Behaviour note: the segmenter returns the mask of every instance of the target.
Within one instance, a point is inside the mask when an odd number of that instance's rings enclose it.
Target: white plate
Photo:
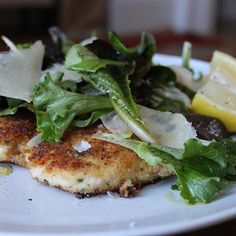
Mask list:
[[[170,178],[153,185],[145,187],[136,197],[131,199],[117,198],[112,199],[107,195],[80,200],[68,193],[38,183],[31,179],[27,170],[14,166],[14,173],[8,176],[0,177],[0,235],[24,235],[27,233],[33,234],[37,232],[37,234],[63,235],[68,234],[73,235],[131,235],[164,234],[184,232],[190,230],[201,228],[227,220],[236,216],[236,185],[231,186],[224,194],[211,203],[204,205],[189,206],[183,203],[179,198],[178,193],[170,190],[170,186],[174,183],[174,178]],[[168,64],[180,64],[180,58],[171,56],[161,55],[157,55],[153,58],[155,63]],[[192,60],[192,67],[197,70],[206,73],[210,67],[207,63],[195,60]]]

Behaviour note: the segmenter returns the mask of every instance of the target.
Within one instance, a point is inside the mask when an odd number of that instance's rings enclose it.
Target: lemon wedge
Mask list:
[[[229,55],[219,51],[215,51],[213,54],[213,56],[211,62],[211,71],[209,77],[211,80],[216,81],[224,85],[230,85],[232,90],[236,91],[236,58],[233,57]]]
[[[212,58],[211,63],[211,70],[205,85],[200,88],[197,92],[192,101],[190,108],[193,111],[200,114],[209,116],[217,118],[222,121],[225,125],[229,132],[236,132],[236,58],[224,53],[219,51],[215,51]]]
[[[190,109],[194,112],[205,115],[217,118],[222,121],[225,125],[229,132],[236,132],[236,90],[235,93],[231,90],[231,87],[227,85],[223,86],[219,83],[211,80],[209,80],[206,85],[203,86],[198,92],[193,99]]]

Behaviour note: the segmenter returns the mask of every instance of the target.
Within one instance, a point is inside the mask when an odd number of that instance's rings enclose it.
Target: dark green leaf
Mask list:
[[[16,114],[16,113],[20,108],[24,108],[29,110],[33,112],[34,110],[34,109],[32,105],[32,104],[25,102],[25,101],[13,98],[6,98],[7,104],[8,106],[5,108],[1,110],[0,111],[0,116],[12,115]]]
[[[141,37],[141,41],[139,45],[135,47],[131,48],[129,48],[125,47],[120,38],[119,35],[112,31],[109,31],[108,33],[109,41],[113,47],[115,49],[122,55],[128,58],[132,58],[133,59],[138,56],[144,54],[145,54],[146,57],[151,58],[153,55],[155,51],[155,41],[154,37],[150,34],[145,32],[142,33]]]
[[[87,46],[85,47],[99,58],[102,59],[119,60],[117,61],[124,60],[124,58],[114,50],[114,48],[107,42],[100,39],[96,39],[98,40],[95,40],[89,44],[85,45]]]
[[[131,82],[137,83],[140,84],[139,81],[142,77],[146,75],[149,70],[150,70],[152,62],[152,56],[154,55],[156,48],[155,40],[152,34],[144,32],[142,33],[140,43],[139,45],[133,48],[126,48],[119,37],[115,32],[110,31],[108,34],[109,40],[114,49],[123,57],[127,58],[129,61],[133,60],[135,64],[135,69],[133,73],[130,77]]]
[[[77,119],[75,118],[72,123],[73,126],[80,127],[85,127],[89,126],[93,124],[100,119],[101,116],[106,114],[112,110],[101,110],[99,111],[95,111],[91,113],[91,114],[88,118],[84,119]]]
[[[21,104],[25,102],[19,99],[11,98],[6,98],[7,103],[9,108],[13,108],[17,107]]]
[[[155,65],[154,67],[153,65],[147,75],[149,81],[151,85],[152,86],[154,87],[162,85],[166,85],[170,83],[175,83],[176,81],[176,75],[173,70],[168,67],[159,65]]]
[[[101,59],[91,52],[85,47],[79,44],[75,44],[70,50],[66,57],[66,59],[65,63],[69,70],[70,69],[75,70],[79,72],[97,72],[99,69],[104,68],[108,65],[112,65],[123,66],[126,64],[125,62],[112,60],[106,59]]]
[[[228,173],[226,177],[227,179],[236,181],[236,142],[231,140],[232,139],[226,139],[221,141],[225,147],[228,157],[228,167],[229,165]]]
[[[162,111],[169,111],[175,113],[186,113],[187,111],[187,109],[184,103],[180,101],[171,100],[166,98],[158,102],[151,98],[150,99],[149,103],[153,105],[151,107],[157,110]]]
[[[175,169],[176,175],[177,173],[178,179],[177,184],[175,188],[179,190],[182,197],[187,200],[191,204],[200,203],[198,202],[205,203],[206,203],[212,200],[215,196],[218,193],[226,186],[227,182],[219,177],[213,177],[203,174],[200,172],[187,166],[181,169]]]

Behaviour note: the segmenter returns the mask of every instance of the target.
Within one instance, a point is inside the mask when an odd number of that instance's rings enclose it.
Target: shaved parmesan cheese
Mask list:
[[[27,145],[27,147],[31,148],[35,146],[36,146],[42,142],[43,142],[42,133],[40,133],[38,134],[31,139],[30,139],[26,145]]]
[[[176,78],[177,82],[191,90],[191,91],[196,92],[204,85],[207,79],[206,77],[201,78],[203,79],[197,80],[193,78],[193,74],[188,69],[184,68],[181,66],[170,66],[171,69],[175,72],[176,76]]]
[[[11,50],[7,53],[0,53],[0,95],[3,96],[24,100],[28,102],[32,102],[32,97],[34,90],[35,85],[38,83],[40,76],[44,51],[44,47],[40,40],[38,41],[31,46],[30,48],[26,49],[17,49],[13,43],[8,39],[4,38],[4,41],[10,46]]]
[[[170,147],[179,148],[183,148],[186,141],[191,138],[196,138],[197,135],[195,130],[182,114],[167,112],[163,112],[151,109],[143,106],[139,106],[139,110],[141,118],[144,122],[144,124],[148,129],[150,131],[156,136],[161,144]],[[105,127],[112,132],[118,134],[126,134],[131,132],[127,125],[123,122],[115,112],[112,112],[108,114],[103,116],[102,121]]]
[[[43,74],[44,76],[46,72],[48,72],[54,74],[58,72],[62,72],[64,74],[63,79],[64,80],[70,80],[74,81],[78,83],[82,81],[82,75],[75,71],[70,70],[66,69],[64,65],[63,64],[55,63],[56,64],[52,64],[54,65],[48,69],[44,71],[43,70]]]
[[[74,144],[73,147],[77,152],[81,153],[86,151],[91,148],[91,145],[86,141],[82,140],[79,144]]]
[[[113,111],[109,113],[102,116],[101,119],[102,122],[105,127],[113,133],[118,134],[126,134],[127,136],[131,136],[132,134],[131,130],[128,127],[120,118],[116,113],[117,112]]]
[[[96,40],[97,40],[97,37],[93,36],[93,37],[88,38],[80,42],[80,45],[85,46],[92,43]]]
[[[157,137],[161,144],[170,147],[179,148],[183,148],[186,141],[191,138],[196,138],[197,135],[195,130],[182,114],[176,113],[166,112],[162,112],[148,108],[143,106],[139,106],[140,115],[143,121],[145,126]]]
[[[188,96],[179,89],[171,86],[171,87],[156,88],[155,91],[155,92],[161,96],[174,100],[180,101],[183,102],[186,106],[190,105],[191,101]]]
[[[12,51],[18,53],[20,53],[16,46],[15,45],[11,40],[4,36],[1,37],[2,39],[5,43],[10,49]]]

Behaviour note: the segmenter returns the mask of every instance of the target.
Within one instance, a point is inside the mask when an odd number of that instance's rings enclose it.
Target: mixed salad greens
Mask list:
[[[189,106],[197,88],[204,82],[201,76],[194,80],[194,73],[190,66],[191,44],[185,43],[183,50],[183,61],[182,66],[165,66],[152,64],[152,58],[156,50],[155,40],[151,34],[144,32],[141,36],[140,44],[132,48],[127,48],[115,32],[108,32],[108,42],[94,37],[88,39],[79,43],[75,43],[68,39],[64,33],[54,27],[49,30],[53,43],[45,49],[40,41],[33,44],[15,45],[5,37],[4,40],[11,49],[8,54],[1,54],[0,63],[11,64],[10,69],[5,71],[4,78],[0,78],[3,87],[0,91],[0,116],[13,115],[25,108],[35,114],[37,125],[37,129],[43,141],[54,142],[60,141],[65,131],[72,127],[88,127],[101,119],[103,123],[112,133],[96,133],[95,138],[118,144],[132,150],[151,166],[162,164],[171,169],[177,176],[177,183],[171,188],[179,191],[182,197],[192,204],[200,202],[206,203],[212,200],[231,181],[236,179],[236,142],[232,140],[224,125],[218,120],[210,117],[206,117],[190,112]],[[6,93],[1,91],[14,85],[17,79],[19,90]],[[17,77],[12,83],[4,81],[14,77],[13,71]],[[139,140],[131,139],[133,133]],[[20,76],[25,76],[23,82]],[[22,95],[22,90],[28,90]],[[183,74],[187,75],[183,79]]]

